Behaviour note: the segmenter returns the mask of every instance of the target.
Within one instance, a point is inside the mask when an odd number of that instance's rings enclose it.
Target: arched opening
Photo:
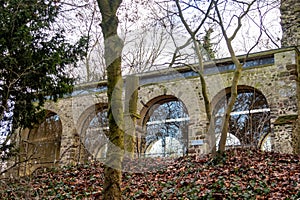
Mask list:
[[[20,161],[25,163],[24,168],[21,169],[20,174],[30,174],[36,169],[40,167],[48,167],[55,166],[59,160],[60,156],[61,139],[62,131],[62,124],[59,115],[53,112],[48,111],[46,116],[44,120],[38,125],[32,129],[28,129],[24,130],[23,135],[20,146]]]
[[[230,115],[229,128],[229,132],[226,143],[226,147],[233,146],[253,146],[257,148],[261,148],[266,150],[270,150],[270,139],[268,135],[270,132],[270,109],[268,105],[267,101],[264,95],[259,91],[254,88],[246,86],[238,86],[238,95]],[[214,122],[217,144],[218,145],[222,127],[223,118],[226,111],[227,103],[231,96],[230,89],[226,89],[226,95],[223,95],[215,105],[213,114],[215,119]]]
[[[183,155],[187,153],[188,137],[188,132],[189,116],[186,108],[182,101],[177,98],[173,96],[160,96],[151,101],[147,104],[148,108],[145,115],[143,123],[144,129],[146,133],[143,139],[142,137],[143,151],[146,156],[160,156],[164,157],[173,156]]]
[[[84,120],[81,129],[80,133],[81,141],[85,148],[93,158],[94,159],[100,160],[104,160],[106,157],[108,138],[105,136],[108,131],[107,106],[107,104],[96,104],[88,109],[87,111],[87,115]]]

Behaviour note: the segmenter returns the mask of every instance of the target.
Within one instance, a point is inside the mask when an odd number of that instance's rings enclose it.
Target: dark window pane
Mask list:
[[[149,119],[146,123],[146,128],[147,134],[145,139],[146,141],[146,155],[153,156],[166,156],[182,154],[186,153],[187,145],[187,137],[189,118],[187,111],[185,107],[181,101],[175,100],[170,101],[166,102],[160,104],[159,102],[151,107],[148,112]]]
[[[239,89],[237,98],[231,113],[231,116],[229,124],[229,133],[234,135],[237,139],[241,145],[246,145],[257,146],[260,142],[263,137],[270,132],[270,110],[267,103],[266,99],[264,95],[254,89]],[[219,101],[216,106],[214,111],[215,121],[215,126],[216,134],[220,135],[222,123],[223,118],[228,101],[231,95],[229,93]]]

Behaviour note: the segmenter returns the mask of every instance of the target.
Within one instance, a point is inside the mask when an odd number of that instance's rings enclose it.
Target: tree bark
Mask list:
[[[137,111],[138,90],[139,83],[139,79],[137,76],[131,75],[126,78],[125,104],[125,114],[124,118],[125,124],[125,140],[124,138],[126,156],[130,158],[134,158],[135,149],[136,137],[135,131],[136,119],[139,118]]]
[[[230,114],[236,100],[238,94],[237,92],[237,88],[238,82],[240,79],[242,71],[242,65],[236,58],[236,62],[235,60],[234,63],[236,67],[234,74],[233,80],[232,81],[231,92],[231,96],[227,106],[225,116],[223,119],[223,123],[222,127],[221,136],[219,144],[219,150],[222,154],[225,150],[227,135],[229,126]]]
[[[203,25],[205,20],[208,16],[210,11],[210,9],[213,4],[211,2],[209,7],[206,11],[206,13],[204,19],[200,22],[198,27],[193,31],[186,21],[183,15],[181,6],[180,5],[179,0],[175,1],[178,11],[178,15],[181,21],[189,35],[195,49],[195,53],[197,57],[198,62],[196,66],[191,66],[192,70],[198,73],[200,80],[201,90],[205,107],[205,109],[207,120],[207,133],[211,133],[209,130],[212,117],[212,112],[211,103],[209,99],[208,89],[206,81],[204,77],[204,64],[203,55],[202,55],[199,42],[197,40],[196,36],[198,32]],[[215,151],[215,135],[214,133],[212,137],[211,134],[208,138],[210,144],[212,148],[212,152],[214,155]]]
[[[106,158],[104,173],[103,199],[122,199],[121,183],[122,181],[122,166],[124,150],[124,140],[123,109],[122,94],[123,86],[121,70],[121,55],[124,44],[117,33],[118,23],[118,19],[116,15],[117,10],[122,2],[122,0],[97,0],[102,17],[101,27],[104,38],[105,52],[105,59],[107,70],[107,75],[108,79],[107,82],[108,108],[109,130],[107,134],[109,141]]]
[[[230,38],[227,33],[217,4],[219,2],[215,1],[214,2],[215,8],[217,13],[217,17],[219,20],[218,24],[220,25],[221,30],[226,42],[226,45],[230,54],[231,59],[235,66],[235,69],[232,82],[231,89],[231,94],[226,110],[225,115],[223,118],[223,122],[222,127],[221,136],[219,144],[219,151],[221,155],[225,150],[226,143],[229,125],[230,115],[238,94],[237,87],[242,74],[242,69],[243,65],[239,60],[236,55],[232,45],[232,41],[236,36],[242,25],[241,21],[244,16],[248,13],[251,7],[255,1],[252,1],[248,6],[246,10],[242,15],[238,17],[238,24]],[[245,58],[244,62],[247,59]]]

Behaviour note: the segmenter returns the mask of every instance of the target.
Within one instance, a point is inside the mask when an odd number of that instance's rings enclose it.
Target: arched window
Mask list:
[[[265,146],[267,146],[270,144],[270,140],[265,138],[269,132],[270,134],[270,110],[268,105],[266,99],[262,93],[253,88],[247,87],[243,87],[238,89],[238,95],[230,115],[229,130],[228,137],[226,143],[227,146],[234,146],[238,145],[247,146],[253,146],[258,147],[263,146],[263,148],[270,148]],[[217,145],[219,140],[221,132],[223,119],[226,109],[228,101],[231,95],[229,91],[225,96],[219,100],[215,107],[214,112],[215,122],[215,130],[217,141]]]
[[[23,133],[24,137],[20,146],[21,157],[20,158],[22,162],[28,160],[28,165],[26,165],[23,173],[29,174],[35,169],[39,167],[49,167],[54,165],[59,160],[60,156],[61,137],[62,131],[62,124],[60,118],[57,114],[52,112],[48,112],[45,119],[39,125],[34,128],[29,130],[27,128]]]
[[[102,160],[106,158],[106,154],[108,139],[105,134],[108,132],[107,105],[98,104],[92,107],[95,109],[93,109],[85,120],[84,123],[81,133],[81,139],[84,146],[88,151],[95,159]]]
[[[164,156],[182,155],[187,152],[188,136],[188,130],[189,118],[186,107],[184,105],[181,101],[174,97],[171,98],[161,99],[150,105],[145,118],[144,125],[146,129],[145,144],[145,156]]]

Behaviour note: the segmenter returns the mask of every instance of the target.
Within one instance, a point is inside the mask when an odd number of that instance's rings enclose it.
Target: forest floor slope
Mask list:
[[[202,157],[194,156],[189,156],[171,159],[153,158],[142,159],[124,162],[124,167],[122,189],[124,199],[240,199],[300,199],[300,155],[295,155],[281,154],[273,152],[264,152],[252,149],[233,149],[226,151],[226,156],[218,161],[207,156]],[[92,162],[73,166],[67,166],[45,170],[39,169],[30,176],[17,179],[4,179],[0,180],[0,195],[2,199],[101,199],[101,195],[104,177],[103,176],[103,165],[99,162]]]

